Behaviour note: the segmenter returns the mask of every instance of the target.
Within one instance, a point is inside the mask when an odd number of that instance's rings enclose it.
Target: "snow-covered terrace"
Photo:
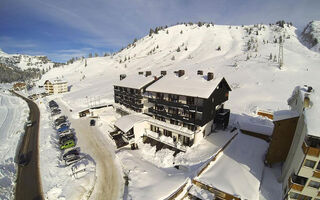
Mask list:
[[[262,177],[264,165],[263,161],[265,153],[269,145],[265,141],[249,136],[240,133],[229,145],[217,159],[211,163],[207,169],[198,177],[194,179],[210,187],[217,189],[226,193],[242,199],[259,199],[259,188]]]
[[[174,74],[168,74],[154,83],[148,87],[147,88],[146,90],[152,92],[157,92],[189,96],[193,97],[208,98],[221,81],[224,78],[215,78],[209,81],[208,81],[206,76],[202,75],[192,74],[186,74],[180,77],[179,77]]]

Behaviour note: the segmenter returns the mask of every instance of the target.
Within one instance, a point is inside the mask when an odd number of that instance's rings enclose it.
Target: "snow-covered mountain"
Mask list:
[[[315,51],[320,52],[320,21],[312,21],[307,25],[302,33],[302,39],[306,44],[308,47]]]
[[[32,79],[41,77],[41,75],[45,73],[51,69],[51,68],[56,67],[61,65],[61,63],[55,63],[51,61],[45,56],[35,56],[16,54],[8,54],[4,52],[0,48],[0,83],[8,83],[18,81],[24,81]]]
[[[299,37],[296,33],[296,28],[287,24],[282,27],[275,25],[228,26],[207,24],[200,26],[196,24],[181,24],[160,30],[156,33],[143,37],[113,56],[91,58],[76,61],[72,64],[59,68],[54,68],[44,75],[38,84],[42,84],[46,79],[58,77],[66,79],[72,86],[71,92],[64,95],[63,99],[75,109],[86,107],[89,98],[98,98],[102,102],[113,102],[113,83],[118,80],[120,74],[136,74],[140,71],[151,70],[153,74],[159,74],[161,70],[167,70],[169,74],[178,69],[184,69],[186,72],[185,76],[193,76],[198,69],[213,72],[215,77],[224,76],[233,89],[230,95],[230,99],[226,106],[236,113],[250,113],[258,108],[275,110],[288,108],[286,101],[295,86],[307,84],[315,88],[320,88],[320,84],[316,75],[320,73],[320,54],[310,50],[300,42]],[[284,66],[280,70],[278,62],[279,43],[280,37],[284,42]]]
[[[4,52],[0,49],[0,63],[5,65],[8,67],[16,67],[22,70],[28,69],[31,68],[37,68],[41,69],[48,70],[53,67],[54,62],[50,61],[46,56],[34,56],[18,54],[8,54]]]

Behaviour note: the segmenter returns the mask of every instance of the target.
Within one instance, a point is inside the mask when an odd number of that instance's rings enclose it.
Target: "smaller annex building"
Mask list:
[[[50,94],[56,94],[68,92],[68,88],[67,81],[66,81],[59,79],[56,79],[52,80],[46,80],[44,83],[44,87],[47,93]]]

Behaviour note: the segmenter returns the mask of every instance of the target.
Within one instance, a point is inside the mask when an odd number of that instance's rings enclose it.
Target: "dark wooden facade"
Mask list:
[[[266,157],[266,163],[270,165],[280,162],[284,162],[290,149],[297,125],[299,117],[293,117],[295,118],[286,119],[278,121],[274,121],[274,128],[271,141],[269,147]]]
[[[198,126],[203,126],[212,120],[216,123],[220,124],[221,123],[224,128],[228,125],[230,110],[223,108],[223,103],[228,100],[231,89],[224,78],[221,81],[208,98],[203,98],[163,93],[155,92],[157,97],[153,98],[148,97],[148,102],[153,104],[153,107],[149,108],[148,115],[155,117],[155,118],[163,121],[168,120],[171,124],[180,125],[186,127],[191,130],[196,130]],[[187,101],[180,101],[181,97]],[[168,96],[170,98],[165,99],[164,96]]]

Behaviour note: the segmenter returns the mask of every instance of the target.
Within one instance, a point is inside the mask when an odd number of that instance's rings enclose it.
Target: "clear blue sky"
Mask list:
[[[64,61],[76,56],[86,56],[90,53],[114,52],[125,46],[135,38],[140,38],[147,34],[149,29],[157,26],[172,25],[178,22],[201,21],[213,22],[217,24],[229,24],[234,25],[264,23],[269,24],[281,19],[291,22],[301,30],[310,20],[320,20],[320,0],[0,0],[0,46],[6,53],[20,53],[34,55],[46,55],[54,61]]]

